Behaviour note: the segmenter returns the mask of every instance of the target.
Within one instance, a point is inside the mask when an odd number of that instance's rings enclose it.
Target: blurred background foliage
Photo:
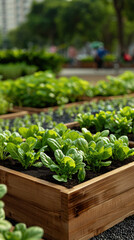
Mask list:
[[[51,45],[66,46],[66,47],[72,44],[76,46],[76,47],[80,47],[84,44],[89,41],[93,41],[98,40],[104,42],[104,44],[110,51],[114,49],[118,44],[120,52],[129,45],[133,41],[134,35],[133,27],[134,25],[134,17],[133,13],[134,5],[134,0],[69,0],[71,1],[63,0],[46,0],[38,3],[34,2],[32,6],[31,11],[27,16],[27,20],[16,29],[12,31],[8,35],[8,40],[10,44],[10,47],[27,48],[34,45],[39,46]],[[0,41],[1,43],[1,36]]]

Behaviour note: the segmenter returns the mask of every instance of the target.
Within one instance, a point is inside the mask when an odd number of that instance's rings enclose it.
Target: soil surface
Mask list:
[[[130,141],[134,141],[134,134],[128,134],[128,137]]]
[[[50,171],[48,168],[44,167],[39,168],[33,167],[31,167],[26,170],[23,168],[21,164],[17,161],[12,159],[7,159],[9,160],[2,161],[1,159],[0,164],[0,165],[26,174],[36,177],[40,179],[46,180],[50,182],[64,186],[68,188],[71,188],[79,184],[77,177],[77,174],[73,175],[73,178],[66,183],[57,182],[53,177],[53,176],[55,173]],[[101,168],[100,172],[93,172],[89,170],[86,171],[86,176],[85,181],[86,181],[101,175],[105,173],[113,170],[129,163],[134,161],[134,155],[123,161],[113,161],[111,165],[111,166]]]

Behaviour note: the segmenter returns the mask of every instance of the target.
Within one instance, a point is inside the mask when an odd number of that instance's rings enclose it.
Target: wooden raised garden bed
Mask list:
[[[26,111],[21,111],[13,110],[11,113],[0,115],[0,119],[13,119],[17,117],[21,117],[29,113]]]
[[[26,111],[30,114],[44,112],[48,112],[48,111],[51,107],[54,111],[58,109],[60,106],[49,107],[43,108],[39,108],[25,107],[17,107],[17,106],[13,108],[17,111],[21,110],[19,111]],[[85,101],[78,101],[80,102],[76,102],[67,104],[66,103],[64,107],[67,108],[72,107],[74,106],[83,104]],[[91,98],[90,100],[91,102],[93,98]]]
[[[130,93],[130,94],[121,95],[115,96],[97,96],[91,99],[97,101],[101,100],[105,100],[103,101],[108,100],[112,100],[120,98],[125,98],[134,97],[134,93]],[[87,101],[91,100],[90,99],[90,97],[86,96],[84,96],[80,98],[80,100]]]
[[[79,61],[78,63],[78,67],[81,68],[97,68],[97,66],[96,62],[89,62]]]
[[[44,228],[45,235],[45,239],[54,240],[86,240],[102,232],[123,220],[125,218],[133,214],[134,214],[134,183],[133,179],[134,167],[134,161],[124,166],[112,171],[80,184],[70,189],[68,189],[62,186],[38,179],[34,177],[0,166],[0,183],[6,184],[8,188],[8,193],[4,198],[6,214],[9,217],[18,221],[24,222],[28,225],[37,225]]]
[[[86,96],[80,97],[80,101],[66,104],[65,103],[64,107],[67,108],[80,105],[84,103],[90,102],[93,101],[97,102],[101,100],[113,100],[115,99],[127,97],[127,98],[132,97],[134,97],[134,93],[131,93],[131,94],[115,96],[102,96],[90,97]],[[15,106],[14,109],[14,111],[18,111],[16,112],[22,111],[26,111],[30,114],[44,112],[48,112],[48,110],[50,107],[43,108],[39,108],[27,107],[23,107]],[[53,106],[55,107],[51,107],[54,110],[54,111],[58,109],[61,106]]]

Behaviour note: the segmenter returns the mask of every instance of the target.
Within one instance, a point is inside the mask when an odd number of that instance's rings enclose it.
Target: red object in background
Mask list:
[[[132,60],[132,57],[128,54],[124,54],[124,60],[129,62],[130,61]]]

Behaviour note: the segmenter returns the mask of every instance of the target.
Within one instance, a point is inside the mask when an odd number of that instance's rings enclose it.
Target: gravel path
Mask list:
[[[132,216],[125,219],[125,220],[111,228],[97,236],[90,239],[91,240],[134,240],[134,215]]]

